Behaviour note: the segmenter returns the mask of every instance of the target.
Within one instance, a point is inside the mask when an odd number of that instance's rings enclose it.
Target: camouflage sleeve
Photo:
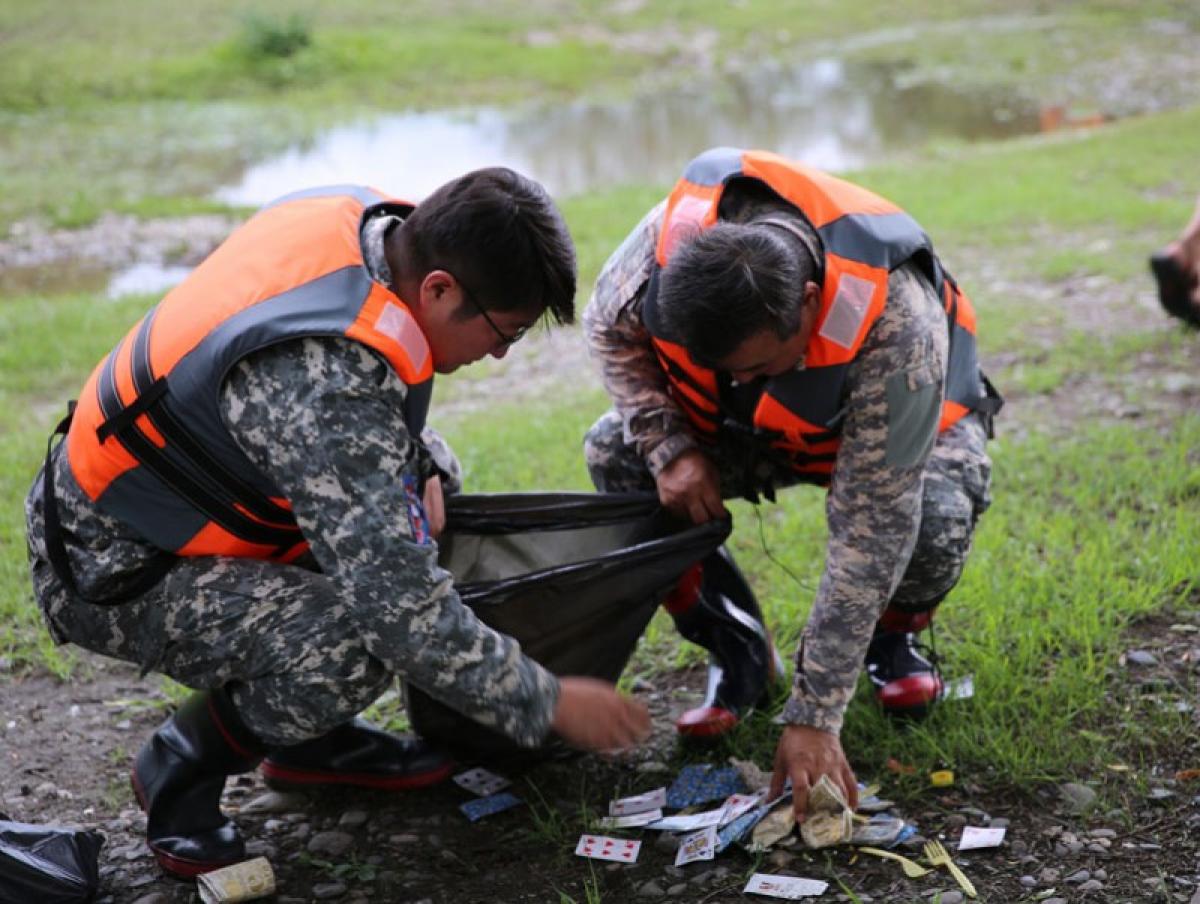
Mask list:
[[[910,264],[893,272],[889,282],[889,301],[849,371],[846,417],[834,475],[826,506],[829,535],[825,566],[814,605],[798,646],[794,689],[779,721],[839,732],[875,624],[901,578],[914,549],[920,524],[924,467],[936,438],[948,345],[945,312],[930,286]]]
[[[388,668],[454,708],[528,746],[540,742],[547,733],[558,694],[557,679],[522,653],[517,642],[483,625],[459,599],[449,574],[437,565],[437,545],[421,534],[418,480],[421,457],[404,424],[401,405],[407,389],[393,371],[369,349],[348,340],[325,338],[282,343],[247,357],[232,370],[222,389],[223,414],[234,439],[285,495],[321,569],[341,587],[346,614],[360,626],[367,649]]]
[[[654,262],[655,246],[665,201],[651,210],[608,260],[598,278],[595,289],[582,317],[591,357],[599,362],[602,382],[622,420],[625,440],[635,446],[654,476],[683,451],[697,445],[685,414],[669,395],[667,378],[652,348],[650,335],[641,320],[641,304]]]

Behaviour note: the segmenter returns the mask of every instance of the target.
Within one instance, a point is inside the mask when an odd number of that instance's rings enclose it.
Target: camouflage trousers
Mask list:
[[[314,738],[349,720],[387,691],[396,676],[365,648],[359,617],[331,580],[314,568],[249,559],[218,557],[180,558],[153,589],[127,602],[110,606],[90,604],[67,592],[45,559],[31,561],[32,577],[47,625],[56,643],[73,643],[88,650],[138,665],[144,674],[157,671],[194,690],[227,686],[246,726],[268,746],[285,746]],[[435,461],[447,475],[449,492],[458,489],[461,473],[459,463],[440,437],[422,436]]]
[[[926,612],[939,604],[957,584],[969,554],[977,520],[990,504],[990,462],[985,452],[986,432],[978,417],[969,415],[938,436],[924,471],[921,527],[910,562],[887,607],[910,612]],[[588,471],[598,491],[655,491],[655,481],[635,447],[625,442],[620,415],[611,409],[590,428],[583,443]],[[747,456],[745,446],[723,435],[715,448],[704,448],[717,465],[724,498],[756,497],[768,487],[778,488],[799,484],[796,473],[779,457],[761,455]]]

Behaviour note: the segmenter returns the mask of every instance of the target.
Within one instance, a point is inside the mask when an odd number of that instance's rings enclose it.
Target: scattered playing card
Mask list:
[[[652,791],[611,801],[609,807],[609,816],[624,816],[656,809],[660,809],[666,805],[666,788],[657,788]]]
[[[687,835],[681,839],[674,865],[678,867],[696,861],[714,859],[717,840],[717,830],[715,826],[709,826],[701,830]]]
[[[483,818],[509,809],[522,803],[520,799],[510,793],[504,792],[466,802],[460,806],[460,810],[473,822]]]
[[[693,764],[684,768],[667,792],[665,806],[675,809],[679,809],[716,800],[723,800],[735,793],[741,793],[746,790],[742,777],[735,767],[715,767],[705,764]]]
[[[764,805],[743,814],[717,832],[717,853],[719,854],[736,841],[741,841],[751,829],[755,827],[764,816],[771,812],[771,807]]]
[[[725,801],[724,814],[720,823],[722,827],[729,824],[751,810],[760,805],[765,800],[768,790],[765,786],[752,794],[733,794]]]
[[[965,826],[957,849],[961,851],[972,849],[996,847],[1002,844],[1006,833],[1006,827],[985,828]]]
[[[482,768],[474,768],[453,776],[453,781],[461,787],[481,797],[487,797],[511,785],[511,780]]]
[[[648,825],[647,828],[658,831],[679,832],[689,832],[712,826],[717,826],[723,824],[726,811],[725,806],[717,809],[694,814],[683,814],[665,817]]]
[[[610,816],[597,819],[596,824],[598,828],[607,829],[616,829],[646,826],[663,818],[663,812],[660,808],[640,813],[635,813],[623,816]]]
[[[806,897],[822,895],[828,887],[828,882],[796,877],[776,876],[767,874],[755,873],[744,888],[742,893],[753,893],[788,900],[798,900]]]
[[[636,861],[640,850],[641,842],[604,836],[585,834],[580,838],[575,851],[576,855],[587,858],[631,863]]]

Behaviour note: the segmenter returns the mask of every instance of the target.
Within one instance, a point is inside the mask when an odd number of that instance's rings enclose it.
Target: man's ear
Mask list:
[[[428,308],[441,302],[446,296],[447,291],[456,284],[453,276],[444,270],[432,270],[422,279],[419,286],[417,303],[423,307]]]

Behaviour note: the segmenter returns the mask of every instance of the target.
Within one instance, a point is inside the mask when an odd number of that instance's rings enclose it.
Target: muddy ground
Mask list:
[[[525,806],[472,825],[457,809],[469,796],[453,784],[389,798],[377,793],[274,796],[255,773],[229,781],[225,803],[251,841],[250,852],[265,855],[276,869],[280,901],[409,902],[738,901],[748,873],[757,869],[826,879],[833,884],[822,900],[954,902],[958,891],[945,872],[908,880],[893,864],[838,849],[826,854],[781,847],[758,860],[735,848],[711,862],[675,869],[670,845],[652,833],[625,833],[645,841],[636,865],[590,864],[572,855],[585,807],[599,814],[611,798],[668,783],[678,763],[671,719],[700,696],[701,675],[687,670],[638,680],[634,689],[654,711],[657,729],[649,748],[618,762],[585,757],[518,770],[506,767]],[[964,775],[955,786],[906,801],[899,812],[917,824],[921,835],[905,844],[916,857],[921,837],[945,839],[952,849],[964,825],[1007,825],[1007,838],[999,849],[964,853],[957,860],[980,889],[979,901],[1200,902],[1200,783],[1176,773],[1200,767],[1200,739],[1193,710],[1200,673],[1200,600],[1193,607],[1137,625],[1125,644],[1130,652],[1112,677],[1114,718],[1148,700],[1186,711],[1193,729],[1132,773],[1115,767],[1086,779],[1098,802],[1072,801],[1071,791],[1050,783],[1024,796],[985,790]],[[141,838],[145,823],[127,786],[130,757],[164,716],[167,701],[154,678],[142,679],[131,668],[87,655],[67,684],[46,675],[0,675],[14,707],[0,715],[0,811],[17,820],[98,829],[106,838],[101,854],[103,901],[161,904],[196,900],[193,885],[162,877]],[[1011,436],[1086,416],[1125,421],[1137,429],[1152,428],[1200,405],[1200,344],[1197,340],[1179,358],[1147,350],[1124,381],[1144,390],[1130,396],[1104,374],[1077,374],[1033,404],[1011,390],[1003,429]],[[982,258],[956,264],[996,296],[1015,290],[1065,309],[1070,321],[1100,336],[1153,329],[1166,345],[1175,326],[1159,313],[1149,281],[1124,283],[1100,277],[1069,278],[1051,284],[1010,286],[1008,273]],[[520,380],[524,389],[551,394],[582,351],[576,333],[535,338],[484,381],[472,383],[472,400],[505,397],[505,381]],[[1061,328],[1049,323],[1035,328],[1021,351],[988,365],[1013,374],[1056,340]],[[882,783],[887,797],[888,775],[860,777]]]

